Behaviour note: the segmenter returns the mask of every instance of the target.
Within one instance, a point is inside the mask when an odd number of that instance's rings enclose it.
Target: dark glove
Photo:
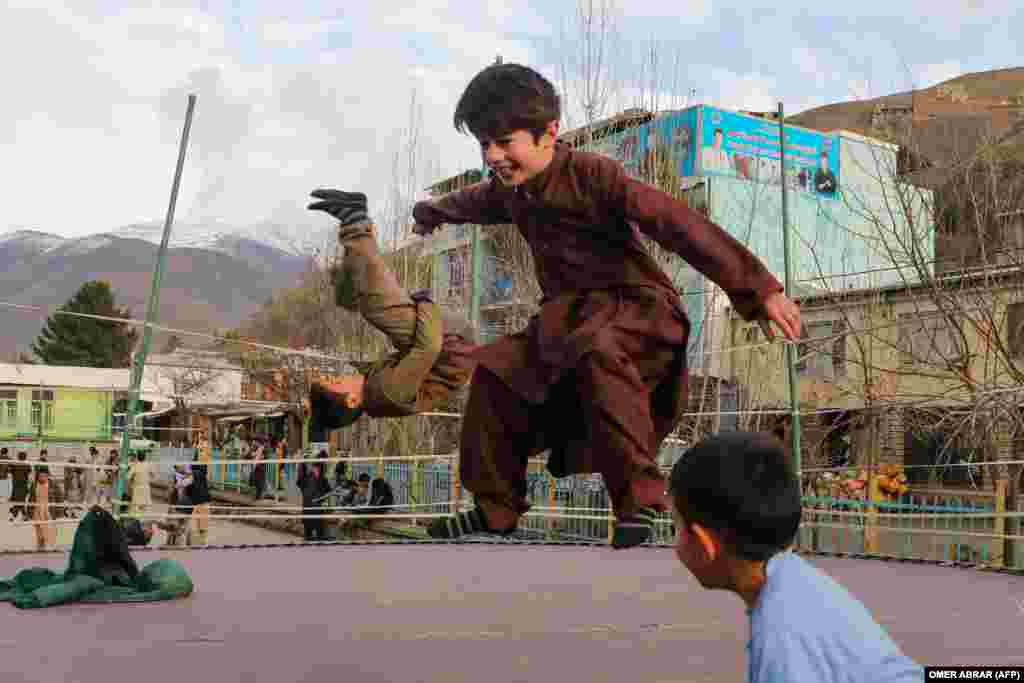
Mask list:
[[[312,192],[311,196],[322,201],[314,202],[308,206],[308,210],[315,210],[324,211],[337,219],[342,226],[346,226],[369,221],[367,210],[367,196],[362,193],[353,193],[329,189],[319,189]]]

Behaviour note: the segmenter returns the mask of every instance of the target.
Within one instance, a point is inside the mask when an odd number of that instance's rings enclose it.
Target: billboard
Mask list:
[[[777,122],[701,105],[698,175],[735,177],[750,181],[779,185],[781,176],[781,152],[779,127]],[[837,136],[786,125],[786,176],[788,187],[827,199],[837,198],[839,178],[839,145]]]
[[[663,170],[668,170],[679,177],[695,176],[695,161],[697,121],[697,107],[679,112],[675,112],[639,126],[608,135],[586,146],[587,150],[616,160],[622,163],[628,175],[635,178],[654,177],[654,172],[659,163],[664,164]]]

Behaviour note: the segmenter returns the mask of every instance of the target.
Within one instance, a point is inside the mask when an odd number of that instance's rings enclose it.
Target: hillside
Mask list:
[[[147,241],[100,234],[72,240],[29,230],[0,235],[0,302],[50,307],[62,306],[84,282],[99,279],[110,281],[119,305],[129,307],[134,318],[143,318],[158,246]],[[237,239],[218,250],[190,248],[169,248],[161,291],[159,323],[199,332],[238,325],[270,298],[275,290],[296,285],[308,263],[306,259],[251,240]],[[2,306],[0,313],[4,333],[0,338],[0,353],[27,351],[44,323],[44,315]]]
[[[809,128],[825,131],[843,129],[871,136],[903,142],[910,140],[913,147],[933,163],[942,165],[969,152],[985,137],[1000,134],[1024,119],[1024,66],[1005,69],[966,74],[923,89],[871,99],[830,104],[789,117],[788,122]]]

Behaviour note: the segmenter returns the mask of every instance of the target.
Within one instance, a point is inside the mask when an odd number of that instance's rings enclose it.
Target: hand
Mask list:
[[[312,197],[321,200],[308,205],[307,209],[323,211],[338,219],[342,227],[368,221],[367,204],[367,196],[362,193],[353,193],[330,189],[318,189],[311,193]]]
[[[799,306],[789,299],[783,293],[777,292],[768,297],[764,303],[762,312],[758,322],[766,337],[770,340],[774,340],[775,335],[770,323],[772,322],[779,326],[785,336],[791,341],[796,341],[800,338],[801,326]]]

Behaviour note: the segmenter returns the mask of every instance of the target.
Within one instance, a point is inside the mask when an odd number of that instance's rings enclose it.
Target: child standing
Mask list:
[[[855,680],[897,683],[924,681],[924,670],[904,655],[867,609],[838,583],[786,548],[793,543],[801,518],[800,486],[779,440],[767,433],[726,432],[702,441],[677,461],[671,475],[670,486],[676,535],[676,555],[705,588],[733,591],[745,602],[752,630],[748,647],[748,682],[805,681],[832,683]]]
[[[31,517],[31,511],[24,504],[29,494],[29,487],[32,470],[31,466],[24,464],[27,460],[27,453],[21,450],[17,455],[18,463],[10,466],[12,482],[10,517],[11,521],[15,521],[22,517],[27,519]]]
[[[303,515],[304,537],[305,541],[322,541],[326,540],[324,519],[319,518],[319,508],[323,508],[323,499],[330,491],[330,486],[323,473],[323,463],[315,462],[310,465],[306,463],[300,464],[297,484],[302,494],[303,506]]]
[[[29,515],[33,521],[38,549],[43,550],[54,545],[56,538],[56,530],[51,521],[59,516],[53,505],[61,502],[59,488],[51,482],[49,468],[44,464],[36,470],[34,487],[29,497]]]
[[[620,549],[647,542],[657,512],[666,510],[665,483],[655,460],[661,444],[681,418],[687,395],[686,351],[690,326],[676,287],[640,241],[640,232],[682,258],[723,289],[742,318],[759,321],[769,339],[774,335],[769,322],[775,322],[789,339],[797,339],[800,327],[798,307],[784,296],[782,286],[747,248],[703,215],[658,189],[627,176],[621,164],[603,156],[577,151],[557,141],[561,104],[552,84],[532,69],[512,63],[487,67],[471,81],[457,104],[455,128],[473,133],[495,177],[438,199],[415,204],[416,233],[426,235],[442,224],[515,224],[531,248],[543,297],[540,311],[523,331],[479,348],[462,425],[460,477],[477,502],[477,508],[434,524],[428,529],[435,538],[453,538],[467,532],[511,533],[528,508],[526,478],[527,458],[550,449],[548,468],[555,477],[600,472],[617,516],[612,544]]]

